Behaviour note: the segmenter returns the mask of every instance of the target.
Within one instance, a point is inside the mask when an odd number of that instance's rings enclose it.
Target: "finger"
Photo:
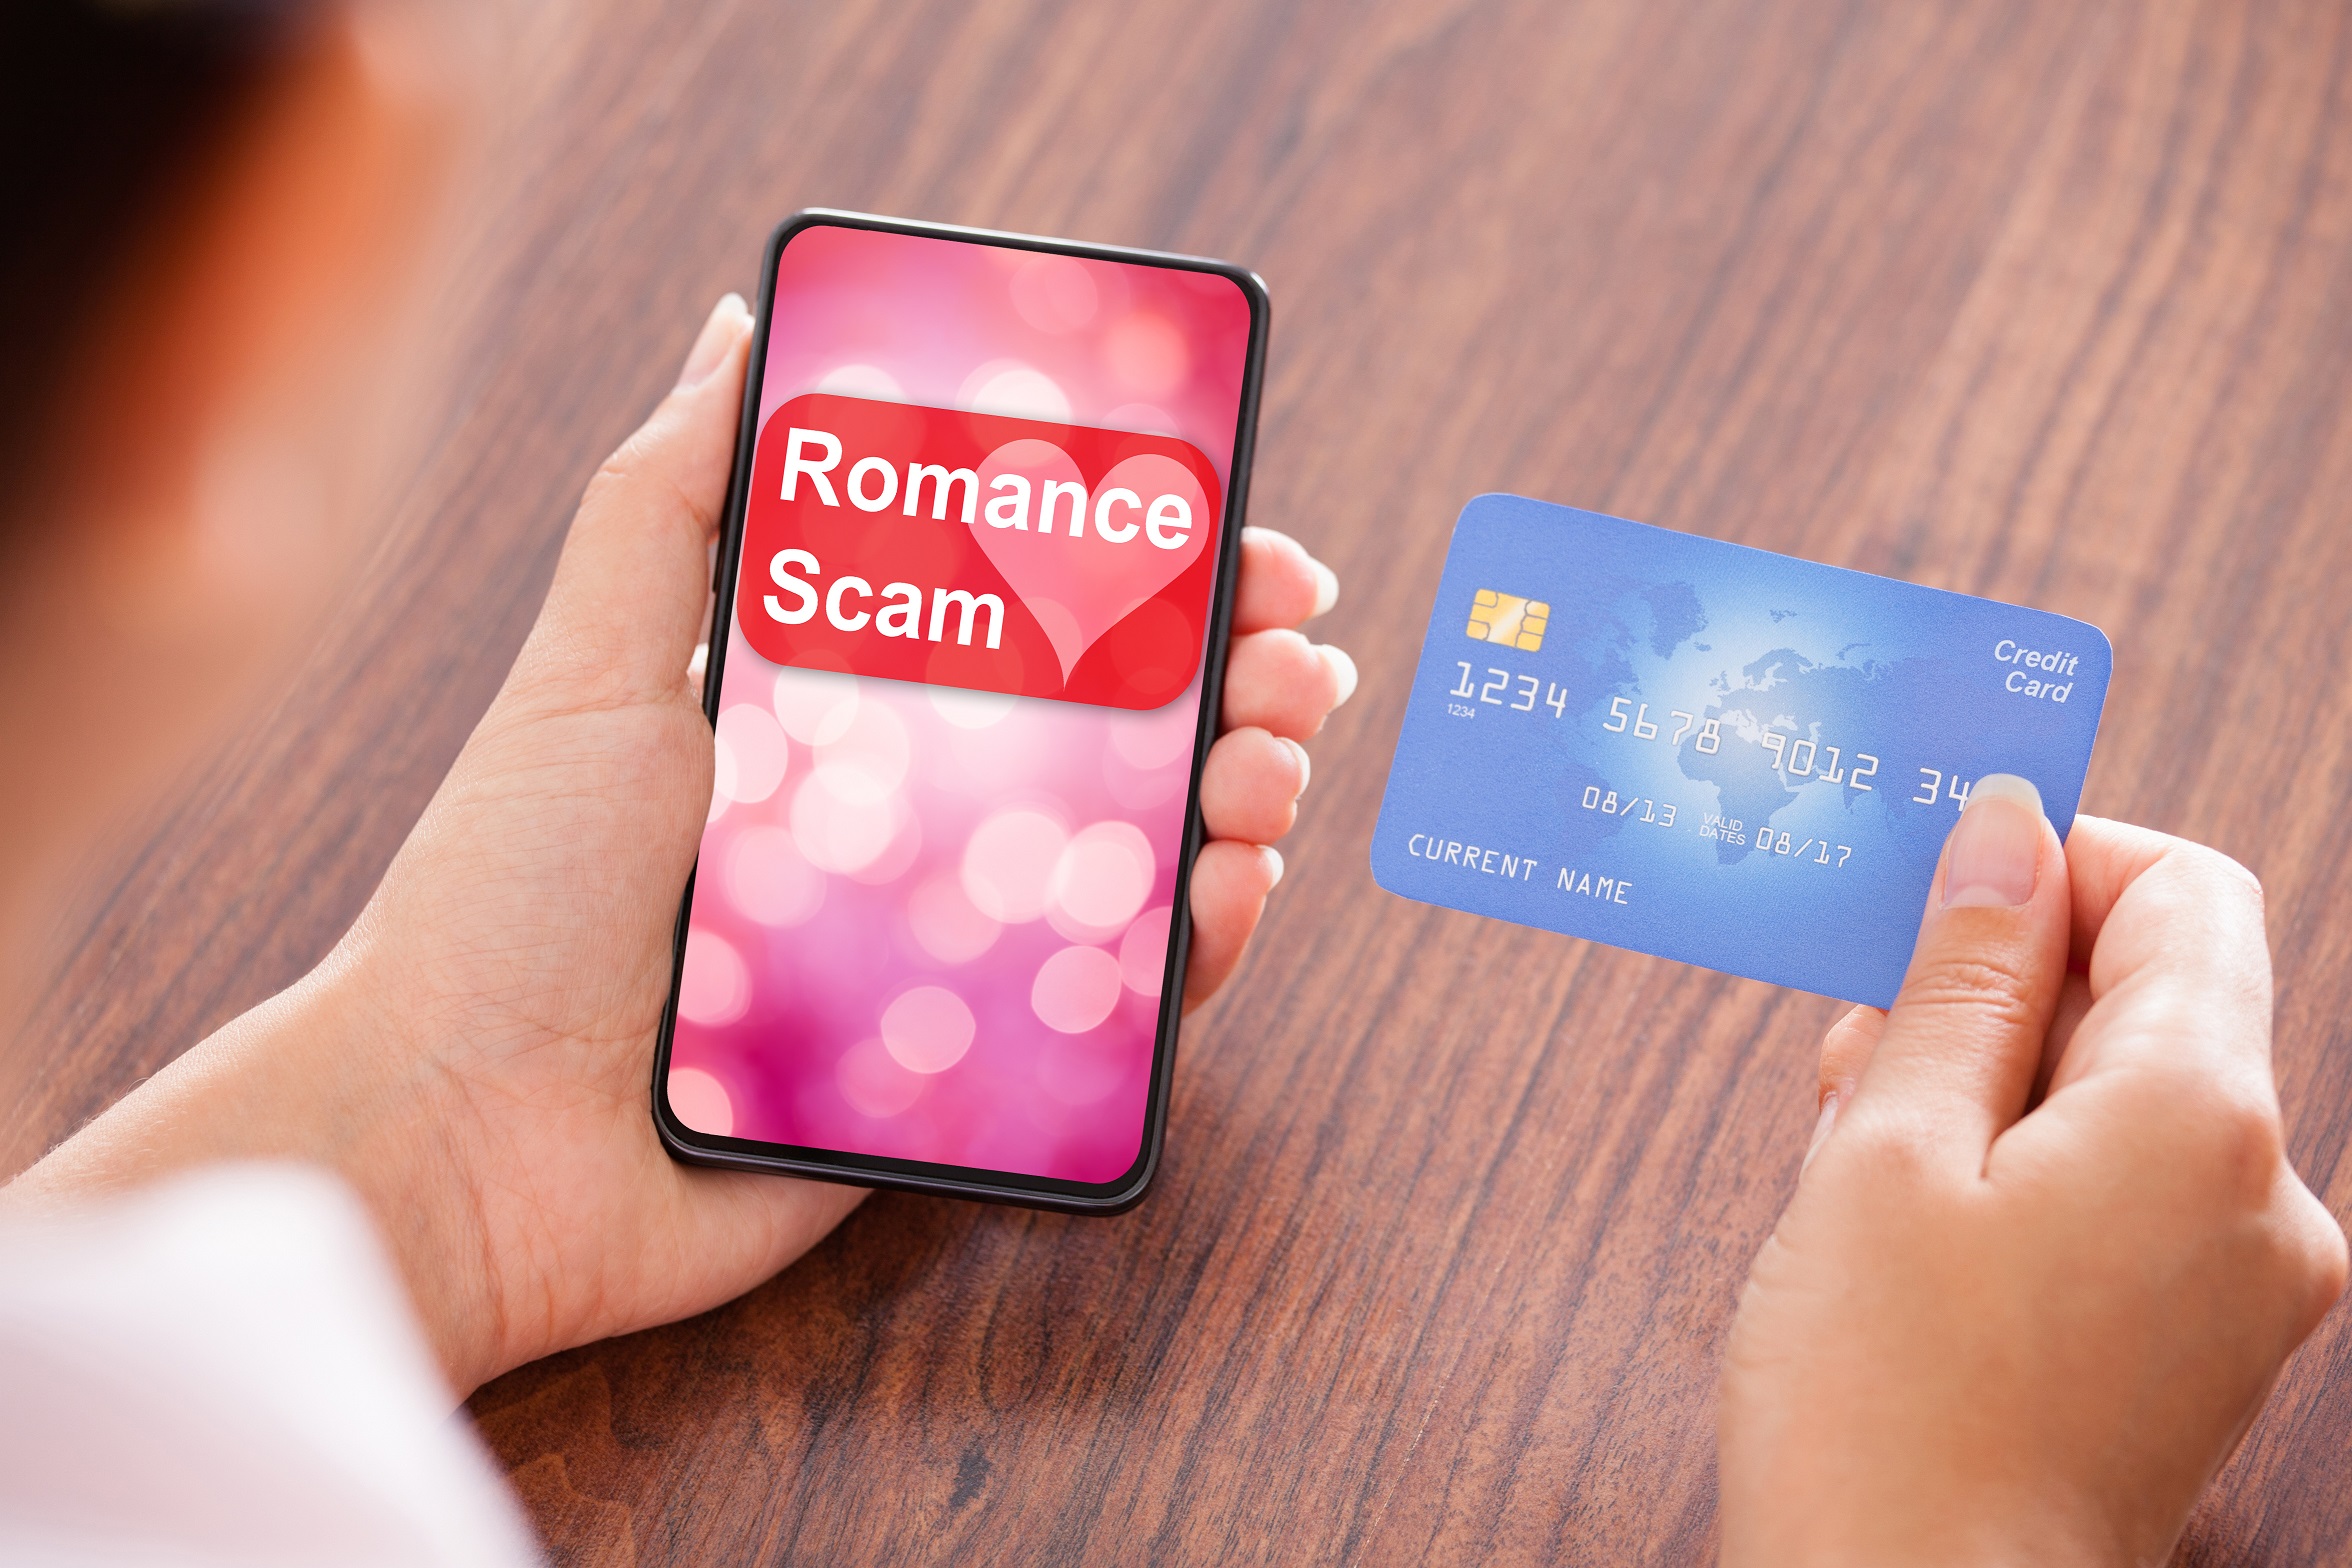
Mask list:
[[[1817,1103],[1825,1107],[1833,1100],[1850,1099],[1883,1034],[1888,1015],[1881,1009],[1858,1005],[1841,1017],[1824,1036],[1819,1065]]]
[[[1297,741],[1279,737],[1252,726],[1224,734],[1212,747],[1202,769],[1201,802],[1205,825],[1210,837],[1266,845],[1283,836],[1294,823],[1297,801],[1311,776],[1307,753]]]
[[[2306,1284],[2301,1313],[2293,1325],[2293,1343],[2300,1343],[2345,1293],[2348,1275],[2352,1275],[2352,1251],[2343,1228],[2330,1209],[2283,1164],[2276,1178],[2283,1190],[2275,1206],[2288,1233],[2287,1245],[2300,1256],[2296,1273]]]
[[[2022,1114],[2066,969],[2070,901],[2065,852],[2043,814],[2038,791],[2025,779],[1996,774],[1979,781],[1945,845],[1908,972],[1843,1122],[1864,1122],[1980,1172],[1993,1140]]]
[[[1328,714],[1353,694],[1358,676],[1353,662],[1345,652],[1335,647],[1315,644],[1296,631],[1275,629],[1240,635],[1233,640],[1223,695],[1223,718],[1226,729],[1256,726],[1277,735],[1300,741],[1318,732]]]
[[[2261,885],[2239,864],[2204,846],[2124,824],[2091,821],[2070,835],[2068,864],[2083,863],[2088,884],[2076,900],[2076,925],[2088,927],[2087,995],[2103,1027],[2077,1032],[2054,1067],[2051,1092],[2111,1065],[2135,1064],[2196,1070],[2219,1088],[2234,1087],[2261,1103],[2270,1101],[2271,976]]]
[[[1204,1002],[1229,978],[1257,925],[1266,897],[1282,877],[1283,863],[1278,850],[1224,839],[1204,845],[1195,863],[1189,892],[1193,927],[1188,957],[1184,1006],[1187,1013]]]
[[[1883,1010],[1867,1006],[1856,1006],[1843,1015],[1825,1035],[1818,1068],[1816,1120],[1800,1170],[1807,1169],[1829,1136],[1842,1109],[1853,1097],[1855,1089],[1883,1034],[1887,1016]]]
[[[2143,872],[2184,841],[2140,826],[2078,814],[2069,832],[2066,845],[2073,903],[2072,950],[2075,966],[2086,969],[2099,932],[2118,897]]]
[[[2064,980],[2046,1037],[2035,1082],[2028,1103],[2037,1103],[2046,1098],[2053,1085],[2055,1075],[2092,1004],[2090,989],[2085,975],[2070,968]]]
[[[1335,573],[1288,535],[1266,528],[1251,526],[1242,531],[1240,575],[1236,590],[1233,626],[1237,634],[1273,628],[1294,628],[1308,619],[1326,612],[1337,602],[1339,584]]]
[[[729,478],[752,321],[742,299],[730,293],[711,312],[675,386],[648,420],[605,462],[589,485],[572,525],[544,608],[510,682],[510,691],[555,688],[566,703],[615,704],[649,700],[685,691],[685,674],[709,595],[708,543],[717,525]]]

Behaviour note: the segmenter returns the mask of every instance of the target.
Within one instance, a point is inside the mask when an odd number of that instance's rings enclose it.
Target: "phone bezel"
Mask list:
[[[778,263],[793,236],[811,227],[835,226],[1208,273],[1233,281],[1249,303],[1250,327],[1202,670],[1200,706],[1173,900],[1174,911],[1140,1147],[1135,1163],[1119,1179],[1095,1184],[711,1135],[683,1126],[665,1094],[684,952],[699,860],[684,889],[674,930],[671,984],[660,1026],[651,1090],[653,1119],[666,1150],[681,1162],[1091,1214],[1119,1213],[1142,1201],[1158,1169],[1164,1143],[1174,1057],[1182,1019],[1183,976],[1191,932],[1188,896],[1192,870],[1204,837],[1199,795],[1206,752],[1216,736],[1270,316],[1270,298],[1262,280],[1244,267],[1200,257],[809,207],[791,215],[772,231],[765,250],[734,463],[722,522],[714,584],[716,606],[704,685],[705,717],[715,726],[741,549]]]

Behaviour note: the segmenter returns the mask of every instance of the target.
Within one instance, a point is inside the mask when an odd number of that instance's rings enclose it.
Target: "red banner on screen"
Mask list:
[[[1217,472],[1200,451],[1175,438],[824,394],[804,394],[772,413],[757,443],[735,615],[747,642],[773,663],[1133,709],[1159,708],[1191,685],[1204,647],[1222,514]]]

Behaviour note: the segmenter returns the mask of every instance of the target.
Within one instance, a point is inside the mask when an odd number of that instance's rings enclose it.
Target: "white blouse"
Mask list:
[[[326,1174],[296,1166],[221,1166],[69,1215],[0,1226],[0,1563],[23,1565],[428,1565],[507,1568],[540,1560],[531,1532],[428,1352],[403,1286],[358,1200]]]

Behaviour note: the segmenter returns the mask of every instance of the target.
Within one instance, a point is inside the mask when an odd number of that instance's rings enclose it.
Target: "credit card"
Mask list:
[[[2107,636],[2078,620],[1500,493],[1471,500],[1456,526],[1370,852],[1376,881],[1403,896],[1852,1001],[1888,1006],[1906,970],[1941,847],[1977,778],[2000,771],[2031,779],[2062,838],[2076,813],[2113,662]]]

